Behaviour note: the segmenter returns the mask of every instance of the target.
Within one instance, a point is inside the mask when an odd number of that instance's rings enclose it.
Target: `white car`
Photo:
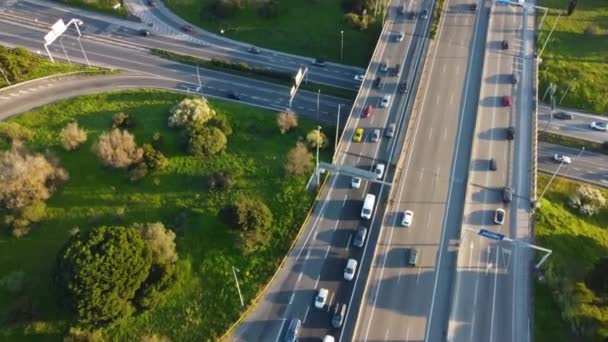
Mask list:
[[[401,225],[405,227],[410,227],[413,219],[414,214],[412,211],[408,210],[406,210],[403,214],[403,219],[402,217]]]
[[[555,161],[559,163],[570,164],[571,164],[571,158],[567,156],[559,154],[554,154],[553,159]]]
[[[322,288],[318,291],[318,293],[315,299],[315,304],[314,304],[317,309],[323,309],[326,303],[328,296],[329,292],[328,289]]]
[[[600,131],[608,131],[608,123],[604,122],[597,122],[595,121],[590,124],[590,128]]]
[[[357,81],[362,82],[364,80],[365,76],[366,75],[361,74],[357,74],[359,75],[354,76],[354,80]]]
[[[361,178],[357,177],[352,177],[351,186],[351,187],[355,189],[359,189],[362,181]]]
[[[323,342],[335,342],[335,338],[334,337],[330,335],[326,335],[323,339]]]
[[[357,261],[355,259],[349,258],[347,262],[347,264],[344,270],[344,279],[348,281],[350,281],[353,279],[356,272],[357,265]]]
[[[389,71],[388,70],[388,64],[389,63],[385,62],[381,64],[380,67],[380,71],[385,72]]]
[[[375,129],[371,137],[371,141],[374,142],[378,142],[380,139],[381,133],[380,129]]]
[[[397,38],[395,38],[397,42],[401,42],[403,41],[404,37],[405,36],[403,32],[399,32],[396,37]]]
[[[381,179],[383,177],[385,168],[385,165],[381,163],[377,164],[374,172],[376,173],[377,179]]]
[[[380,102],[380,107],[384,108],[388,107],[391,99],[391,96],[389,95],[385,95]]]
[[[504,210],[499,208],[500,209],[496,209],[493,221],[494,221],[494,223],[501,225],[504,223],[505,216],[505,212]]]

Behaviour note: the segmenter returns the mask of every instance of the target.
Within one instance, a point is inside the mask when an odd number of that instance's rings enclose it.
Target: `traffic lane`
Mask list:
[[[608,187],[608,156],[601,154],[585,151],[581,154],[581,150],[563,146],[539,142],[538,163],[538,167],[540,171],[552,174],[559,168],[559,162],[554,160],[554,154],[569,156],[573,162],[569,165],[563,165],[560,170],[558,175],[589,182],[604,187]]]
[[[605,117],[594,116],[571,111],[566,111],[557,109],[555,112],[566,112],[572,116],[572,120],[565,120],[550,116],[550,107],[543,105],[539,105],[538,110],[538,124],[539,130],[548,130],[555,133],[566,135],[582,139],[601,143],[608,140],[608,133],[603,131],[598,131],[590,128],[590,124],[595,121],[600,121],[604,122],[608,121]]]
[[[222,58],[239,62],[244,62],[250,65],[270,70],[277,70],[282,72],[295,74],[300,67],[309,66],[310,60],[304,60],[300,64],[292,60],[286,61],[279,61],[268,52],[263,52],[259,54],[253,54],[249,52],[247,47],[236,46],[230,47],[212,44],[201,41],[197,42],[182,40],[189,35],[179,31],[172,35],[167,35],[158,31],[153,27],[124,20],[121,25],[111,24],[101,18],[84,15],[75,15],[76,13],[57,11],[47,14],[47,8],[34,5],[30,6],[21,5],[21,10],[17,11],[11,10],[10,13],[37,20],[31,24],[45,28],[50,27],[56,20],[63,19],[65,23],[76,16],[86,24],[80,27],[82,34],[86,36],[94,35],[107,38],[116,39],[140,46],[168,50],[186,55],[198,57],[203,59]],[[358,89],[360,83],[353,78],[358,73],[364,73],[358,69],[354,72],[337,70],[328,66],[321,71],[313,70],[309,67],[310,74],[308,78],[312,82],[354,90]],[[145,37],[140,33],[144,30],[150,32],[151,36]]]

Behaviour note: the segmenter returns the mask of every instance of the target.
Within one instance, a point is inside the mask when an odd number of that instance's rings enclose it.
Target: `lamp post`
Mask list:
[[[244,303],[237,277],[236,272],[238,272],[240,271],[233,266],[232,265],[232,269],[236,284],[237,289],[239,296],[242,308],[243,306],[244,308]]]
[[[316,165],[315,169],[317,174],[317,186],[320,186],[320,180],[319,161],[319,152],[321,136],[320,137],[321,131],[321,126],[317,126],[317,132],[316,151]]]
[[[545,193],[549,187],[559,171],[563,165],[564,164],[564,160],[562,159],[559,166],[553,174],[548,183],[541,194],[537,202],[539,204]],[[581,149],[581,150],[579,153],[573,160],[574,161],[580,157],[584,151],[585,149],[584,145]]]
[[[338,107],[337,117],[336,126],[335,144],[334,151],[334,156],[337,149],[338,143],[339,130],[340,116],[341,104],[339,104]]]
[[[317,98],[317,122],[319,121],[320,107],[320,89],[318,89]]]
[[[560,99],[559,104],[561,105],[562,102],[565,97],[570,89],[574,81],[576,81],[576,78],[573,78],[569,83],[567,88],[563,95]]]
[[[342,63],[343,59],[343,35],[344,31],[342,29],[340,32],[341,36],[340,51],[340,60]]]

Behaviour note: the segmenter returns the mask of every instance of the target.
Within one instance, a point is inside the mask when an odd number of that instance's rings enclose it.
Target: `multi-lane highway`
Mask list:
[[[359,81],[354,80],[354,76],[364,73],[364,69],[358,67],[329,63],[323,68],[311,67],[312,58],[301,57],[264,49],[260,49],[259,54],[249,52],[250,46],[214,35],[198,29],[190,33],[181,32],[178,27],[168,30],[159,25],[150,27],[141,23],[113,18],[66,6],[53,2],[38,0],[22,0],[18,1],[0,2],[0,17],[26,23],[28,25],[48,29],[57,19],[62,19],[66,22],[73,18],[80,18],[84,23],[84,34],[92,39],[99,37],[123,43],[133,44],[139,47],[154,48],[168,50],[177,53],[194,56],[205,59],[222,58],[238,62],[243,62],[252,66],[295,74],[298,68],[309,66],[308,81],[350,89],[357,89],[360,85]],[[140,30],[149,30],[153,35],[146,37],[141,35]],[[38,40],[41,51],[44,33]],[[53,51],[53,55],[60,56],[63,52]],[[149,9],[160,15],[160,9]]]
[[[595,121],[604,122],[608,122],[607,118],[602,116],[592,115],[574,110],[556,109],[553,117],[550,115],[551,111],[549,106],[541,105],[539,108],[539,120],[538,125],[539,131],[545,131],[573,137],[590,141],[602,143],[608,140],[608,132],[595,130],[590,127],[590,124]],[[572,118],[567,120],[556,118],[555,113],[565,113],[570,114]]]
[[[476,234],[482,228],[502,234],[508,238],[526,241],[530,238],[530,196],[531,109],[534,12],[518,6],[488,4],[491,9],[486,45],[483,78],[477,115],[474,144],[471,155],[467,193],[465,203],[448,335],[448,341],[530,341],[530,294],[529,290],[530,254],[526,248],[512,242],[491,240]],[[497,211],[504,213],[502,218],[498,217]]]
[[[397,182],[392,190],[390,204],[382,225],[382,231],[355,332],[357,341],[439,341],[445,338],[452,271],[455,259],[454,247],[451,242],[457,239],[474,121],[480,70],[485,42],[483,35],[487,21],[486,10],[472,11],[468,1],[451,0],[446,2],[437,38],[430,50],[419,94],[412,116],[408,140],[399,164]],[[408,228],[400,225],[405,210],[414,212],[413,222]],[[412,250],[417,250],[417,264],[410,259]]]
[[[388,190],[387,186],[363,181],[359,189],[351,189],[351,177],[333,175],[328,178],[326,186],[297,244],[290,253],[283,269],[270,285],[259,304],[241,325],[233,337],[238,341],[276,341],[283,338],[290,321],[294,319],[302,320],[303,328],[299,338],[318,340],[328,333],[342,341],[352,341],[352,329],[359,302],[358,291],[361,291],[378,235],[378,224],[382,217],[384,200]],[[389,165],[383,177],[390,182],[393,174],[391,163],[394,150],[398,150],[405,121],[405,109],[409,103],[410,92],[399,93],[399,83],[406,82],[411,89],[423,56],[423,36],[429,25],[427,20],[409,19],[392,7],[371,62],[367,76],[356,102],[335,159],[336,164],[353,166],[370,171],[378,163]],[[361,219],[362,200],[366,193],[374,193],[378,199],[371,221]],[[347,314],[341,328],[331,328],[332,311],[338,304],[347,306]],[[367,227],[369,232],[363,248],[353,247],[353,235],[360,225]],[[358,268],[352,281],[344,281],[344,269],[348,257],[358,260]],[[327,303],[322,310],[313,307],[313,299],[319,288],[326,288],[329,292]],[[366,131],[361,142],[351,141],[355,128],[362,128]],[[392,138],[385,137],[385,130],[393,122],[397,127],[397,135]],[[366,104],[374,107],[372,114],[365,119],[360,116]],[[380,142],[371,142],[371,136],[374,129],[381,130]],[[391,96],[386,109],[379,106],[381,99],[387,95]],[[409,11],[420,12],[420,3],[410,3]],[[391,76],[396,64],[400,64],[402,70],[398,75]],[[380,87],[373,87],[376,77],[382,77]],[[382,72],[381,63],[387,63],[389,70]],[[402,42],[396,39],[401,31],[405,34]]]
[[[553,174],[558,168],[560,163],[554,159],[555,154],[567,156],[571,159],[571,164],[563,164],[557,175],[564,177],[591,183],[604,187],[608,187],[608,156],[605,155],[568,147],[546,143],[539,143],[538,165],[539,171]]]

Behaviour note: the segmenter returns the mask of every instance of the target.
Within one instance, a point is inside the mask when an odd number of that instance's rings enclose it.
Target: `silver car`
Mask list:
[[[375,129],[371,137],[371,141],[374,142],[378,142],[380,139],[381,133],[380,129]]]

